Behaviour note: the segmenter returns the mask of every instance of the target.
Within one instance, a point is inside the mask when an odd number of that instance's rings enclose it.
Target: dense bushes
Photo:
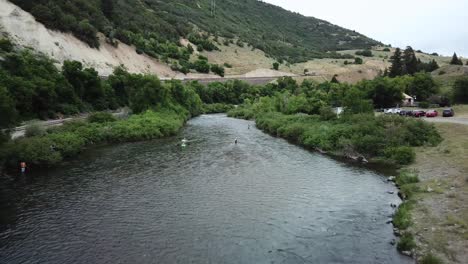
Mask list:
[[[368,49],[364,50],[355,52],[356,55],[367,57],[373,57],[372,51]]]
[[[326,122],[319,115],[288,115],[277,112],[259,111],[255,110],[255,105],[240,107],[229,112],[229,116],[247,118],[255,117],[258,127],[268,133],[286,138],[312,149],[319,149],[340,155],[353,156],[363,155],[368,158],[387,163],[402,165],[411,163],[414,159],[415,153],[411,146],[419,146],[423,144],[436,144],[440,142],[440,137],[434,126],[418,120],[384,116],[376,117],[367,114],[343,116],[339,119],[332,119]],[[426,132],[417,135],[417,140],[413,135],[414,131],[418,131],[423,128]]]
[[[468,77],[463,77],[456,80],[454,86],[454,102],[459,103],[464,103],[464,104],[468,103]]]
[[[205,114],[218,113],[225,113],[235,108],[234,107],[233,105],[218,103],[214,103],[216,104],[204,104],[203,107],[203,111]]]
[[[53,61],[44,56],[33,53],[27,50],[4,53],[0,52],[4,58],[0,63],[0,128],[10,127],[24,120],[53,118],[64,115],[71,115],[95,110],[99,111],[127,106],[130,106],[135,113],[139,113],[151,108],[158,109],[162,108],[175,109],[181,106],[193,116],[202,113],[200,98],[191,87],[183,85],[174,81],[163,84],[156,76],[135,74],[131,74],[121,67],[117,68],[106,80],[102,80],[96,70],[92,68],[85,68],[79,61],[65,61],[60,72],[56,67]]]
[[[130,119],[111,122],[94,122],[94,123],[79,121],[67,123],[61,127],[50,130],[47,134],[28,138],[24,138],[7,143],[4,147],[7,165],[16,166],[19,162],[24,161],[33,166],[50,166],[58,164],[65,158],[74,156],[81,151],[88,145],[97,144],[146,140],[164,137],[176,134],[183,125],[187,118],[182,114],[178,114],[170,110],[161,110],[159,113],[149,110],[142,114],[131,116]],[[102,117],[106,114],[98,114]],[[103,121],[99,117],[99,121]]]
[[[90,114],[87,119],[89,123],[104,123],[113,122],[117,120],[111,113],[103,112],[98,112]]]

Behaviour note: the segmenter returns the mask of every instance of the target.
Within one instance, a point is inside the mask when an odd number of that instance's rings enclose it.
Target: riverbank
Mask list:
[[[422,255],[431,253],[446,263],[464,263],[468,257],[468,158],[468,142],[466,137],[468,133],[468,126],[457,124],[434,124],[444,139],[440,145],[434,148],[420,147],[416,149],[416,159],[414,163],[406,168],[418,172],[420,181],[417,185],[420,191],[415,194],[413,198],[415,205],[412,210],[412,220],[413,224],[409,229],[414,235],[418,253]]]
[[[344,116],[338,119],[335,117],[325,121],[323,116],[306,115],[302,114],[290,115],[273,112],[254,113],[248,108],[239,108],[229,112],[229,116],[233,117],[250,119],[254,116],[258,128],[272,135],[282,137],[304,147],[318,151],[332,156],[343,157],[357,161],[399,166],[413,163],[415,156],[414,147],[426,145],[436,146],[441,139],[433,125],[418,120],[387,116],[376,117],[364,114]]]
[[[72,158],[85,149],[93,145],[140,141],[155,139],[174,135],[183,127],[189,116],[187,112],[182,111],[179,113],[169,110],[162,110],[157,112],[149,110],[141,114],[134,115],[127,119],[123,120],[105,120],[74,121],[63,124],[63,126],[50,129],[40,135],[18,139],[9,142],[2,146],[2,155],[7,168],[16,168],[20,162],[26,162],[30,168],[39,167],[50,167],[59,164],[65,159]]]

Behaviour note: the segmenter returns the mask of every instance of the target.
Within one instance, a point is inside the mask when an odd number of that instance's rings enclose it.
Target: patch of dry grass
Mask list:
[[[435,125],[445,140],[437,147],[424,147],[418,148],[416,162],[410,168],[417,170],[421,179],[420,185],[425,192],[419,193],[415,198],[418,204],[413,212],[415,220],[414,229],[418,246],[422,252],[434,251],[439,255],[444,257],[446,263],[461,263],[468,258],[468,183],[467,179],[468,171],[468,126],[464,125],[439,123]],[[458,109],[464,111],[465,105]],[[427,192],[428,187],[433,191]]]

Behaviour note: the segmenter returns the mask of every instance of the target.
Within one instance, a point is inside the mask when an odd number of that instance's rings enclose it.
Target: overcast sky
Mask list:
[[[468,57],[468,0],[394,0],[390,1],[374,0],[262,0],[264,1],[307,16],[312,16],[361,33],[367,36],[387,44],[397,47],[405,47],[409,45],[416,49],[420,49],[426,52],[435,52],[446,55],[452,55],[454,51],[460,56]]]

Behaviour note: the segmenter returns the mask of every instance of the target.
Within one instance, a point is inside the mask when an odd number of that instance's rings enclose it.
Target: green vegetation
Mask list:
[[[404,234],[403,234],[399,241],[397,245],[397,249],[401,252],[405,251],[409,251],[413,250],[416,246],[413,235],[409,234],[411,233],[406,233]]]
[[[303,16],[260,1],[253,0],[237,1],[218,1],[216,9],[212,10],[210,0],[193,1],[189,0],[168,1],[148,0],[143,1],[137,0],[118,1],[106,0],[83,0],[75,1],[59,0],[55,1],[43,0],[13,0],[12,2],[29,12],[38,20],[50,28],[72,33],[92,47],[99,47],[97,31],[104,33],[108,42],[116,46],[115,38],[125,43],[135,45],[138,51],[163,60],[171,59],[181,64],[187,61],[191,53],[189,49],[181,46],[179,42],[180,37],[188,38],[200,50],[214,51],[218,49],[214,42],[219,36],[225,39],[224,43],[236,42],[239,46],[247,43],[254,48],[265,51],[269,56],[286,60],[292,63],[306,61],[311,58],[333,57],[338,58],[343,56],[333,51],[352,49],[365,49],[380,43],[355,32],[339,27],[318,19]]]
[[[463,65],[463,63],[462,59],[458,57],[456,53],[455,52],[450,63],[452,65]]]
[[[106,80],[102,80],[93,68],[84,69],[81,63],[76,61],[66,61],[60,72],[49,58],[26,51],[13,51],[1,54],[5,59],[0,62],[0,105],[1,115],[0,129],[12,127],[24,120],[55,117],[64,114],[70,115],[85,111],[115,109],[119,107],[129,107],[135,115],[126,120],[117,120],[109,113],[94,113],[89,116],[87,122],[75,122],[47,131],[34,123],[26,127],[26,137],[8,142],[9,136],[1,130],[0,167],[5,161],[8,166],[15,166],[22,160],[34,166],[51,166],[59,163],[64,159],[74,156],[89,145],[119,142],[146,140],[175,134],[190,117],[203,113],[202,102],[195,90],[197,83],[185,85],[175,80],[163,83],[155,76],[128,73],[123,67],[116,68],[113,74]]]
[[[403,55],[399,48],[396,49],[394,55],[390,59],[392,64],[388,73],[388,76],[393,77],[401,76],[406,75],[413,75],[419,72],[431,72],[438,69],[439,67],[438,63],[434,59],[427,63],[425,63],[418,59],[413,48],[409,46],[403,51]]]
[[[231,110],[234,109],[234,106],[229,104],[217,103],[213,104],[204,104],[203,106],[203,110],[205,114],[226,113]]]
[[[52,166],[61,163],[63,159],[72,157],[82,151],[86,146],[98,144],[148,140],[176,134],[183,125],[187,117],[183,114],[178,114],[169,110],[162,110],[158,112],[149,110],[141,114],[132,116],[127,120],[123,120],[111,122],[84,122],[80,121],[67,123],[61,127],[49,130],[47,134],[34,136],[13,141],[4,145],[7,166],[16,166],[20,162],[24,161],[33,166]]]
[[[398,208],[393,219],[393,225],[400,230],[405,230],[409,228],[412,223],[410,211],[411,210],[413,205],[409,202],[405,202]]]
[[[356,55],[360,56],[369,57],[373,57],[372,51],[370,49],[366,49],[364,50],[355,52]]]
[[[279,70],[279,65],[281,65],[277,62],[274,62],[273,65],[273,69],[275,70]]]
[[[424,264],[441,264],[444,262],[441,259],[436,256],[435,256],[431,254],[427,254],[429,255],[425,255],[419,262],[419,263]]]
[[[456,103],[467,104],[468,102],[468,77],[461,77],[455,81],[453,89],[454,98],[454,102]]]
[[[103,123],[114,122],[118,120],[110,113],[104,112],[98,112],[90,114],[87,119],[89,123]]]

